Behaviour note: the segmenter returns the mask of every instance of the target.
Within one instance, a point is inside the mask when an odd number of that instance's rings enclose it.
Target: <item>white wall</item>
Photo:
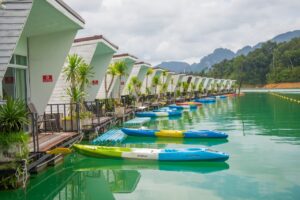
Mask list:
[[[88,95],[87,100],[93,101],[94,100],[97,98],[101,88],[101,84],[104,79],[107,69],[114,53],[112,52],[113,53],[108,53],[94,56],[92,62],[91,61],[91,66],[93,66],[95,72],[93,80],[98,80],[99,84],[100,85],[91,85],[87,90]]]
[[[118,98],[119,88],[120,84],[120,80],[118,76],[117,78],[115,78],[112,88],[111,94],[112,98]],[[131,72],[135,62],[136,61],[129,58],[125,58],[125,61],[127,65],[127,71],[126,73],[130,75]],[[128,77],[130,76],[124,76],[126,77],[122,77],[122,81],[124,82],[124,85],[121,85],[121,96],[123,92],[124,92],[126,83],[127,83],[128,79]],[[116,59],[115,61],[119,60],[123,60],[121,59]]]
[[[35,36],[29,38],[29,64],[30,86],[30,95],[31,93],[30,101],[33,102],[39,114],[43,113],[46,107],[59,76],[64,62],[72,44],[74,38],[78,30],[73,30],[71,31],[67,31],[59,32],[51,34]],[[47,83],[43,83],[42,78],[43,75],[53,75],[53,82]]]
[[[128,87],[129,84],[133,76],[134,78],[135,76],[138,77],[139,72],[141,68],[141,65],[136,65],[134,66],[133,66],[132,70],[126,82],[124,89],[122,93],[122,95],[127,95],[129,94]]]

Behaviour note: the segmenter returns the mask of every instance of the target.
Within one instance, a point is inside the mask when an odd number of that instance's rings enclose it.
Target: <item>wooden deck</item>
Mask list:
[[[41,133],[38,135],[39,139],[39,152],[44,152],[49,150],[66,141],[78,135],[78,133],[74,132],[56,132],[52,133],[52,132],[50,133]],[[29,148],[30,152],[33,152],[34,148],[33,141],[31,137],[29,144]]]

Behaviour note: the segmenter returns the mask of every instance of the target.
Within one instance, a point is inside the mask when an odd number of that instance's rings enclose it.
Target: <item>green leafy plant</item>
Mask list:
[[[67,59],[68,63],[66,67],[64,68],[63,72],[66,77],[66,80],[69,84],[69,88],[67,88],[67,93],[70,97],[71,104],[72,103],[83,102],[86,95],[85,91],[87,86],[89,86],[90,82],[90,80],[93,76],[94,73],[91,66],[85,63],[85,62],[82,57],[81,57],[76,54],[71,54],[73,55],[68,55]]]
[[[148,90],[149,92],[148,85],[148,80],[150,75],[154,73],[154,72],[153,68],[148,68],[147,73],[146,71],[146,92],[148,95],[151,94],[147,92]]]
[[[106,100],[108,98],[108,94],[112,86],[113,81],[114,83],[115,76],[117,76],[117,73],[115,65],[117,63],[112,63],[114,64],[110,64],[106,73],[105,76],[104,85],[105,83],[105,96]],[[111,76],[109,82],[108,81],[108,75],[110,75]]]
[[[121,95],[121,90],[122,78],[127,75],[127,71],[128,67],[126,63],[123,61],[119,61],[115,63],[114,67],[116,71],[116,73],[119,78],[119,85],[118,98],[120,101]]]
[[[154,76],[152,80],[152,87],[154,87],[155,96],[157,93],[157,87],[161,84],[159,76]]]
[[[14,133],[22,131],[24,125],[28,124],[28,120],[27,116],[28,114],[24,101],[18,99],[16,100],[11,99],[13,98],[8,98],[6,104],[0,106],[0,132],[3,133]]]

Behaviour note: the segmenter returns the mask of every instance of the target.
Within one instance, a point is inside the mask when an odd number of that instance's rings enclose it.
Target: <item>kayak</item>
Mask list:
[[[143,129],[137,129],[125,128],[120,129],[127,135],[132,136],[154,137],[162,137],[181,138],[226,138],[229,136],[228,135],[222,132],[207,130],[163,130]]]
[[[84,145],[76,144],[72,147],[79,153],[90,156],[97,157],[110,157],[128,159],[152,160],[165,161],[226,161],[229,157],[229,155],[225,153],[211,150],[206,148],[174,148],[160,149],[140,148],[118,147],[95,146],[91,145]]]
[[[150,112],[137,112],[136,115],[138,117],[159,117],[174,116],[181,116],[182,114],[182,112],[181,111],[173,110],[171,111],[162,111],[152,112],[154,111]]]
[[[201,106],[202,104],[198,102],[183,102],[181,103],[177,103],[175,104],[181,106],[184,105],[194,105]]]
[[[174,109],[180,110],[187,109],[193,109],[197,108],[197,105],[169,105],[169,108]]]
[[[216,102],[216,99],[214,98],[205,98],[201,99],[196,99],[195,102],[206,103],[211,103]]]
[[[224,99],[228,97],[224,95],[218,95],[216,96],[211,97],[213,98],[220,99]]]

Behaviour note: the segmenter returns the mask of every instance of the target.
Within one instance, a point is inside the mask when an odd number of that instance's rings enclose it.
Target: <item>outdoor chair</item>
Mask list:
[[[43,115],[39,115],[38,114],[37,123],[38,132],[47,132],[49,129],[53,134],[54,132],[55,131],[60,132],[59,125],[59,114],[46,114],[46,113]],[[29,111],[32,113],[38,113],[36,109],[36,108],[33,103],[29,103],[28,106]]]

